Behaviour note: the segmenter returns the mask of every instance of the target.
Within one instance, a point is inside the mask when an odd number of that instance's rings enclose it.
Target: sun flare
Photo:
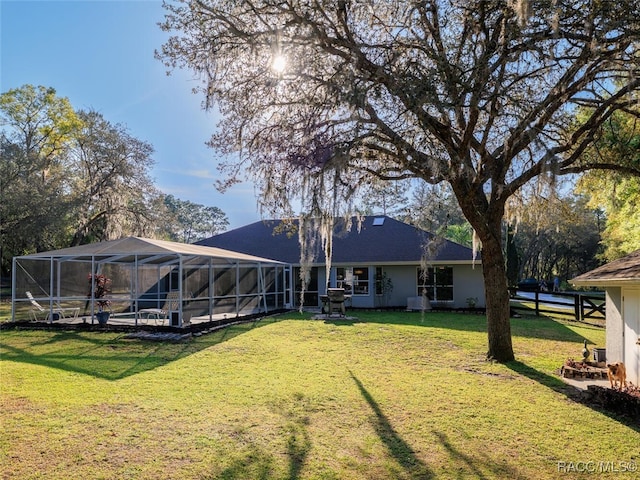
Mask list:
[[[279,74],[284,72],[285,69],[287,64],[286,57],[282,55],[276,55],[273,59],[271,63],[271,69],[275,72]]]

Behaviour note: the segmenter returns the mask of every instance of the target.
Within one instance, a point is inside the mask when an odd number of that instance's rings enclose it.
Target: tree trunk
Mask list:
[[[500,239],[492,235],[487,238],[481,238],[482,244],[482,264],[485,288],[488,337],[488,347],[487,358],[502,362],[514,360],[510,324],[510,301],[506,278],[506,269]]]
[[[475,191],[463,182],[451,183],[463,213],[474,229],[482,244],[482,263],[485,291],[488,338],[488,347],[487,358],[501,362],[506,362],[514,360],[510,323],[510,300],[507,282],[505,257],[502,247],[502,223],[504,211],[504,202],[496,200],[489,204],[486,194],[480,189]]]

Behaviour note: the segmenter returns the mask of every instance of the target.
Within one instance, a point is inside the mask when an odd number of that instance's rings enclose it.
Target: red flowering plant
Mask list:
[[[111,292],[111,280],[102,274],[88,274],[89,289],[88,298],[92,297],[96,299],[96,303],[99,307],[100,311],[111,305],[111,301],[105,296]]]

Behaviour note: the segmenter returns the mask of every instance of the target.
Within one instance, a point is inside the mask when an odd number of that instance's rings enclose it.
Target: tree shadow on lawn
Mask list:
[[[291,401],[284,401],[272,405],[273,412],[281,416],[284,422],[281,427],[286,439],[286,455],[288,459],[288,474],[285,478],[292,480],[300,479],[307,458],[312,446],[308,426],[310,421],[308,416],[309,400],[303,393],[295,392]],[[225,479],[233,480],[242,479],[262,479],[283,478],[276,470],[276,453],[267,450],[255,442],[250,435],[244,435],[241,431],[237,432],[239,448],[233,449],[232,460],[219,472],[215,472],[210,475],[204,475],[202,480]]]
[[[426,480],[438,477],[431,467],[419,458],[410,444],[398,433],[373,396],[350,369],[349,373],[364,399],[372,411],[371,424],[381,442],[386,448],[389,455],[403,471],[402,478]],[[312,443],[307,429],[309,422],[307,414],[308,407],[304,393],[295,393],[292,401],[276,405],[274,411],[282,415],[285,421],[283,432],[286,436],[287,454],[289,465],[287,479],[296,480],[300,478],[304,470],[305,461],[311,449]],[[248,438],[240,438],[244,448],[237,450],[232,461],[219,472],[202,476],[205,480],[222,479],[236,480],[248,478],[265,480],[283,477],[275,471],[274,453],[266,451]],[[516,478],[515,470],[506,464],[499,464],[485,456],[481,461],[453,445],[445,433],[434,430],[434,435],[449,455],[456,466],[456,477],[481,479],[492,478]]]
[[[520,375],[531,379],[556,392],[563,394],[569,399],[579,404],[586,406],[619,422],[640,433],[640,426],[637,421],[630,418],[617,415],[589,401],[590,396],[576,387],[565,383],[561,378],[550,375],[525,364],[519,361],[514,361],[503,364],[513,371]]]
[[[351,376],[363,397],[370,407],[374,414],[371,422],[374,429],[379,438],[385,446],[390,454],[411,478],[422,478],[427,479],[435,477],[433,471],[421,460],[416,455],[414,450],[398,433],[393,427],[389,420],[371,394],[357,377],[349,370]]]
[[[394,428],[390,421],[374,398],[359,379],[349,370],[351,376],[365,400],[369,405],[374,414],[371,420],[372,425],[379,438],[386,447],[389,453],[405,472],[408,478],[423,479],[430,479],[436,476],[432,469],[416,455],[415,451],[401,436]],[[467,476],[480,479],[487,478],[515,478],[515,471],[506,464],[497,464],[486,456],[483,461],[464,453],[450,442],[446,434],[435,430],[434,434],[454,462],[460,477]],[[488,477],[482,472],[492,472]]]
[[[245,455],[237,454],[233,461],[225,468],[221,472],[208,475],[206,474],[202,476],[202,480],[235,480],[244,479],[267,480],[274,478],[275,463],[273,454],[251,443],[250,449]]]
[[[136,339],[128,339],[121,335],[114,337],[101,334],[70,331],[57,332],[49,337],[36,336],[29,342],[27,334],[14,344],[6,338],[0,344],[0,358],[4,361],[18,362],[59,369],[65,371],[79,373],[107,380],[117,380],[160,367],[215,345],[225,342],[254,329],[274,323],[276,319],[270,318],[232,325],[188,341],[174,342],[152,342]]]
[[[434,433],[451,458],[453,464],[458,471],[459,478],[472,478],[477,479],[500,478],[518,478],[517,470],[506,463],[507,459],[505,458],[503,463],[498,463],[491,459],[484,453],[485,449],[480,448],[476,450],[476,454],[484,458],[483,462],[479,462],[477,458],[466,453],[452,444],[447,435],[443,432],[435,431]],[[490,472],[488,474],[482,472]]]
[[[444,329],[483,333],[487,333],[487,321],[485,315],[479,315],[459,313],[437,312],[395,312],[353,311],[350,316],[355,318],[340,319],[336,318],[325,319],[325,323],[337,326],[351,326],[360,323],[390,324]],[[542,316],[540,317],[531,317],[511,318],[511,325],[512,335],[523,337],[571,342],[583,344],[585,337],[577,333],[562,322],[552,318]],[[582,328],[592,328],[598,330],[602,328],[586,324],[575,324]],[[593,343],[586,339],[590,345]]]

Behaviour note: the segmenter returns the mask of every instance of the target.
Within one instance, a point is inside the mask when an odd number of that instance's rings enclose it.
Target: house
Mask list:
[[[459,244],[434,236],[428,232],[386,216],[367,216],[358,221],[354,219],[347,230],[345,221],[339,222],[334,230],[331,265],[327,273],[324,254],[318,243],[310,262],[311,269],[309,282],[304,291],[304,306],[319,307],[328,288],[344,288],[354,308],[405,307],[426,296],[432,305],[455,308],[463,308],[473,305],[484,308],[485,300],[481,261],[473,258],[472,250]],[[298,232],[299,221],[268,220],[255,223],[211,237],[197,243],[252,255],[262,256],[292,265],[291,283],[295,286],[291,306],[299,306],[302,290],[299,272],[301,267],[301,251]]]
[[[597,287],[605,289],[606,299],[606,357],[607,363],[622,361],[626,364],[627,380],[632,382],[636,385],[640,384],[640,249],[630,254],[575,278],[571,281],[575,286]]]

